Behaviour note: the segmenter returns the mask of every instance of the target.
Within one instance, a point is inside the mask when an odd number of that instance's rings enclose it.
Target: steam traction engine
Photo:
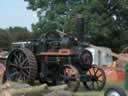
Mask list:
[[[89,90],[100,90],[104,87],[106,79],[105,74],[103,70],[92,65],[92,55],[89,51],[85,49],[88,46],[82,41],[77,39],[76,37],[68,35],[60,36],[60,34],[56,33],[50,33],[50,32],[40,39],[32,40],[27,44],[26,42],[25,48],[16,48],[11,51],[7,59],[6,67],[6,71],[4,77],[4,81],[8,80],[17,81],[21,80],[22,81],[31,84],[36,80],[40,81],[42,83],[46,83],[50,85],[56,85],[66,83],[72,91],[76,91],[79,87],[80,81],[83,82],[84,86]]]

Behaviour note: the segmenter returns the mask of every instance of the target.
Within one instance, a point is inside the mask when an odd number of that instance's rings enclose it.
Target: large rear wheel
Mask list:
[[[32,84],[36,78],[37,72],[37,63],[35,57],[32,52],[28,49],[24,48],[18,48],[20,49],[15,49],[11,51],[7,59],[6,68],[6,70],[4,76],[3,82],[5,82],[6,80],[17,81],[15,82],[20,81],[27,83]]]

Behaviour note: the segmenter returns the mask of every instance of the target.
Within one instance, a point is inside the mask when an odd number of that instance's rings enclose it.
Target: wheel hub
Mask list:
[[[109,96],[119,96],[121,95],[117,92],[115,91],[111,91],[106,95]]]
[[[91,82],[92,81],[97,81],[99,79],[95,76],[92,76]]]

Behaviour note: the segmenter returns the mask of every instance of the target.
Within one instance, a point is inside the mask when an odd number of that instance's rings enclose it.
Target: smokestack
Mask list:
[[[81,14],[77,14],[76,18],[76,22],[77,34],[78,38],[80,41],[84,41],[84,34],[85,36],[84,32],[85,30],[84,29],[85,25],[85,21],[82,15]]]

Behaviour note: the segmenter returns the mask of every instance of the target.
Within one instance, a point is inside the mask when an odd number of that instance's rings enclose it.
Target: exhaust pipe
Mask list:
[[[77,14],[76,19],[76,26],[77,30],[76,28],[77,32],[77,36],[80,41],[82,41],[87,40],[84,38],[85,36],[84,37],[85,33],[84,35],[85,27],[85,20],[81,14]]]

